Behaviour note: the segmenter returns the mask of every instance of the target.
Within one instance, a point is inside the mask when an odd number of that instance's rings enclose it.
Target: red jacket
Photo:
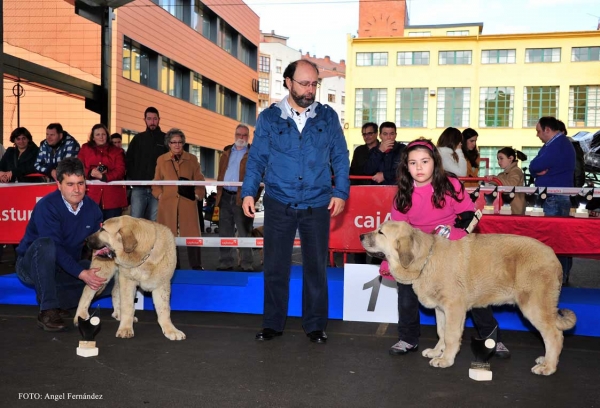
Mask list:
[[[124,180],[125,176],[125,159],[123,149],[108,144],[101,146],[91,146],[86,142],[81,148],[78,157],[84,164],[86,179],[91,180],[97,180],[90,176],[91,170],[102,164],[107,167],[107,171],[103,180],[107,182],[120,180]],[[88,185],[87,195],[100,205],[101,209],[111,209],[124,207],[128,206],[126,194],[126,186],[118,185],[114,186],[98,185]]]

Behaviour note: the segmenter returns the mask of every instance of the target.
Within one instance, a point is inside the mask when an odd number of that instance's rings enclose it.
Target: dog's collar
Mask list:
[[[155,232],[155,239],[153,245],[150,249],[148,253],[144,256],[138,264],[132,266],[121,263],[115,258],[115,263],[120,266],[130,269],[136,268],[140,266],[145,263],[150,256],[152,252],[157,241],[157,237],[156,228],[154,228]]]
[[[435,244],[435,240],[434,240],[429,250],[429,252],[424,263],[419,272],[419,275],[414,279],[418,279],[424,270],[428,263],[431,257],[433,252],[433,248]]]

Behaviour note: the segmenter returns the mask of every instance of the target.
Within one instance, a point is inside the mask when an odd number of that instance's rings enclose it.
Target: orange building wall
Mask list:
[[[181,128],[185,133],[189,143],[220,150],[227,144],[232,143],[237,121],[129,80],[122,76],[122,51],[124,35],[146,47],[220,84],[252,101],[257,101],[257,93],[252,91],[252,79],[259,78],[256,72],[191,28],[148,0],[139,0],[134,3],[135,7],[125,6],[117,10],[117,17],[113,28],[116,33],[113,44],[117,57],[114,65],[116,74],[115,127],[118,131],[122,128],[139,132],[144,130],[143,113],[148,106],[154,106],[159,110],[161,118],[161,128],[165,131],[172,127]],[[215,7],[214,11],[226,20],[230,25],[243,34],[248,32],[247,39],[258,45],[259,33],[259,18],[246,6]]]
[[[391,1],[371,0],[359,0],[359,23],[358,36],[362,38],[367,37],[396,37],[404,35],[404,28],[406,24],[406,0]]]

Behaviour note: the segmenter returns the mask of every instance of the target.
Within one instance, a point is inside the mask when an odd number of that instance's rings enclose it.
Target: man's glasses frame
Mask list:
[[[363,137],[368,136],[375,135],[378,133],[373,131],[372,131],[370,132],[366,132],[362,133],[362,135]]]
[[[305,88],[311,87],[318,88],[320,87],[320,83],[317,81],[313,82],[305,81],[298,81],[293,78],[290,78],[292,81],[297,83],[301,86]]]

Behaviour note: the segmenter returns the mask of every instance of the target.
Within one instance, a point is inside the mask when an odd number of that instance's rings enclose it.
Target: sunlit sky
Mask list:
[[[596,30],[600,16],[600,0],[408,0],[410,25],[423,25],[469,23],[484,23],[483,34],[565,31]],[[244,0],[260,16],[260,27],[263,32],[274,30],[276,34],[288,37],[288,46],[321,57],[328,55],[335,61],[347,59],[346,48],[346,34],[356,35],[358,28],[358,0]]]

